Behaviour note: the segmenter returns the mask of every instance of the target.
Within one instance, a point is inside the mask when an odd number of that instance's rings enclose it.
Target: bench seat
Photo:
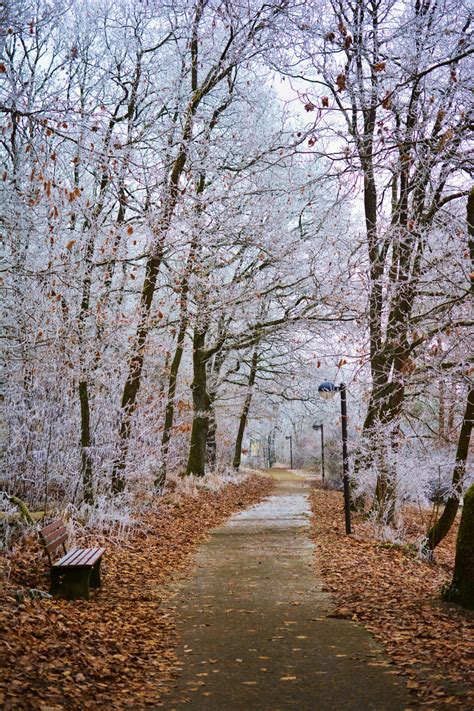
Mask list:
[[[51,567],[51,587],[50,591],[53,595],[61,590],[67,599],[85,598],[89,600],[89,587],[97,588],[101,586],[100,568],[101,562],[105,549],[100,547],[86,548],[75,548],[67,552],[65,546],[67,538],[67,531],[62,521],[57,520],[40,530],[40,536],[49,558]],[[65,554],[58,560],[53,563],[51,555],[61,548]]]
[[[51,589],[52,595],[60,589],[63,590],[66,598],[71,599],[82,598],[89,599],[89,587],[99,588],[101,584],[100,573],[100,563],[105,550],[104,548],[96,547],[85,549],[74,549],[68,552],[59,560],[54,563],[51,568]]]
[[[62,558],[54,563],[53,567],[87,566],[93,566],[101,557],[104,553],[106,549],[97,547],[98,548],[78,549],[74,549],[65,554]]]

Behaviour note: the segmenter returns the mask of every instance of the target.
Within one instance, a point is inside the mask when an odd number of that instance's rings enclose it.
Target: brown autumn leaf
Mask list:
[[[75,239],[71,239],[66,245],[66,249],[69,251],[73,250],[72,249],[72,248],[76,242],[76,240]]]
[[[382,101],[382,107],[387,110],[391,109],[392,105],[392,95],[391,93],[387,93],[384,97]]]
[[[336,77],[336,84],[338,88],[338,92],[343,92],[346,88],[346,76],[343,72]]]

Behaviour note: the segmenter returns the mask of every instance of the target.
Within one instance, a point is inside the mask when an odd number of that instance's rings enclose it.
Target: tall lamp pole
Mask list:
[[[289,440],[290,446],[290,469],[294,468],[293,467],[293,459],[292,440],[292,435],[285,436],[286,440]]]
[[[319,384],[318,391],[321,397],[325,399],[331,399],[336,392],[340,392],[341,398],[341,418],[342,440],[343,466],[344,507],[345,513],[345,524],[346,534],[351,534],[350,490],[349,485],[349,463],[347,441],[348,437],[347,432],[347,406],[346,387],[344,382],[337,386],[331,382],[327,381]]]
[[[321,469],[323,486],[325,486],[325,463],[324,440],[324,425],[315,423],[312,428],[315,430],[320,429],[321,433]]]

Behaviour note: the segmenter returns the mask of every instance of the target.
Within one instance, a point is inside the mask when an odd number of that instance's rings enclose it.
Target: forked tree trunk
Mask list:
[[[175,210],[179,194],[179,181],[185,167],[192,131],[192,121],[199,102],[192,101],[187,111],[181,144],[171,172],[161,216],[154,230],[156,242],[153,253],[148,257],[145,270],[145,276],[140,299],[140,318],[133,343],[129,363],[128,374],[124,387],[121,404],[121,418],[118,436],[118,449],[112,472],[112,492],[116,494],[121,492],[125,487],[125,480],[124,475],[132,425],[132,420],[136,407],[136,402],[140,386],[145,353],[145,347],[150,327],[150,316],[158,275],[163,257],[165,241]]]

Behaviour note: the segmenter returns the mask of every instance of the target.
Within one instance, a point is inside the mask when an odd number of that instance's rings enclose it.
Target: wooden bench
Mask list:
[[[42,529],[39,534],[47,554],[51,568],[51,594],[57,593],[60,589],[64,591],[65,597],[69,599],[84,598],[89,600],[89,587],[99,588],[101,584],[100,575],[101,559],[106,549],[97,547],[82,549],[76,548],[69,551],[66,550],[67,530],[61,520],[56,520]],[[52,556],[56,556],[59,548],[65,555],[54,563]]]

